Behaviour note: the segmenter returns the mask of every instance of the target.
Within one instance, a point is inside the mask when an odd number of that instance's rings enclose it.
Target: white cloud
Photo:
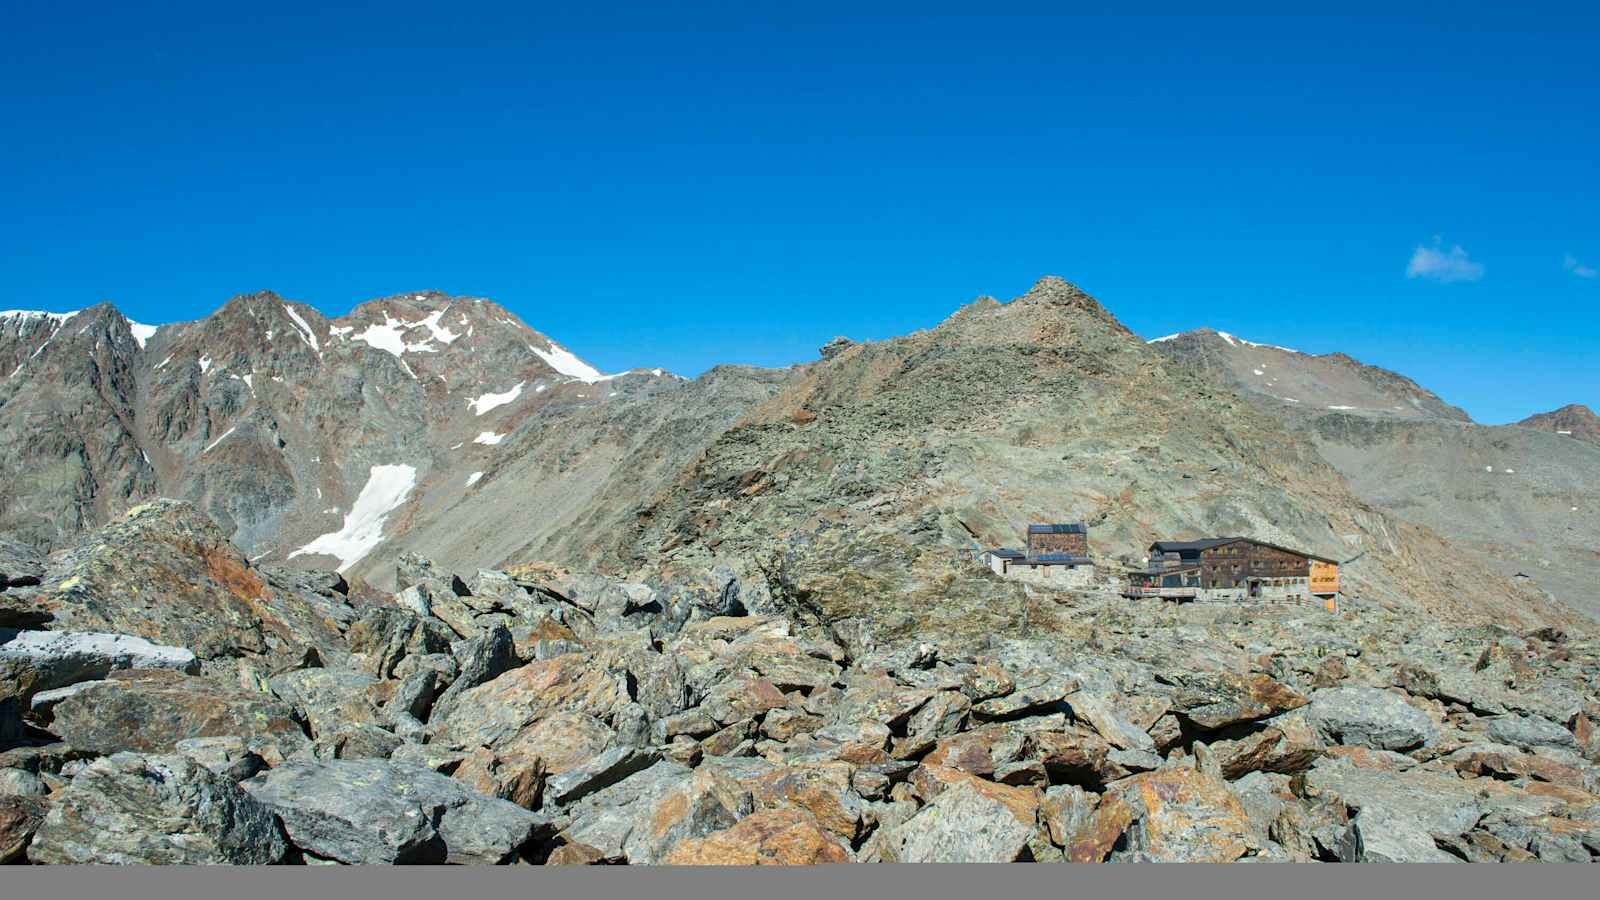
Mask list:
[[[1441,283],[1480,281],[1484,273],[1484,265],[1471,260],[1465,250],[1459,245],[1454,245],[1447,251],[1442,248],[1441,239],[1436,236],[1431,247],[1418,245],[1410,259],[1406,272],[1408,278],[1424,278]]]
[[[1577,277],[1587,279],[1592,279],[1600,276],[1600,271],[1581,262],[1571,254],[1564,256],[1563,268]]]

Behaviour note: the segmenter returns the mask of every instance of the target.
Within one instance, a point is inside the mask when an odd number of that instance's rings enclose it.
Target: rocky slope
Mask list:
[[[1286,348],[1256,343],[1208,327],[1151,340],[1151,346],[1197,373],[1248,396],[1275,401],[1295,411],[1316,414],[1326,411],[1341,411],[1388,418],[1471,422],[1469,415],[1402,375],[1360,362],[1343,353],[1312,355]]]
[[[1235,390],[1312,442],[1360,499],[1405,521],[1423,525],[1448,540],[1456,556],[1466,558],[1592,616],[1600,616],[1600,552],[1596,552],[1596,535],[1600,535],[1600,452],[1587,440],[1583,407],[1570,407],[1511,426],[1481,426],[1407,378],[1339,355],[1310,356],[1203,329],[1153,341],[1150,346],[1219,387]]]
[[[1092,298],[1060,279],[1046,279],[1009,304],[981,298],[930,330],[875,344],[831,345],[828,356],[803,368],[776,397],[755,407],[710,446],[702,460],[661,494],[595,560],[614,568],[648,564],[654,559],[760,570],[787,603],[827,621],[860,616],[899,635],[997,633],[1025,626],[1017,614],[1025,599],[1017,585],[990,583],[973,560],[976,549],[1015,542],[1027,522],[1085,520],[1091,524],[1091,550],[1108,562],[1139,561],[1152,537],[1246,533],[1344,560],[1345,591],[1462,620],[1543,623],[1570,619],[1573,613],[1473,558],[1463,558],[1427,529],[1396,518],[1360,499],[1302,430],[1134,336]]]
[[[631,582],[544,565],[457,573],[404,554],[395,571],[399,594],[354,591],[339,578],[254,566],[192,505],[167,500],[142,506],[49,558],[8,545],[0,597],[29,630],[0,630],[0,862],[155,864],[802,864],[868,862],[1311,861],[1596,861],[1600,854],[1600,647],[1589,633],[1457,625],[1406,607],[1351,600],[1337,614],[1307,606],[1227,607],[1128,602],[1107,591],[1034,592],[1026,637],[990,633],[899,642],[863,619],[825,624],[790,616],[764,580],[681,567],[678,578]]]
[[[431,293],[401,295],[360,305],[347,316],[329,320],[308,306],[263,293],[237,297],[207,319],[152,328],[130,322],[107,303],[69,315],[0,313],[0,424],[0,530],[40,547],[60,545],[142,500],[162,495],[185,499],[205,510],[252,559],[269,558],[387,578],[399,546],[383,546],[423,522],[432,552],[445,561],[479,564],[555,539],[600,496],[626,506],[630,485],[648,491],[653,476],[636,472],[613,479],[619,460],[645,458],[651,468],[669,468],[720,431],[744,406],[769,394],[780,375],[731,367],[691,383],[658,369],[603,375],[493,302]]]
[[[1557,410],[1531,416],[1517,423],[1522,427],[1553,432],[1557,434],[1595,443],[1600,443],[1600,417],[1587,407],[1581,404],[1570,404]]]

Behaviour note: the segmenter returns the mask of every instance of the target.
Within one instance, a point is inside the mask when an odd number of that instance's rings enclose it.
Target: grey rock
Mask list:
[[[379,716],[369,697],[369,691],[378,681],[373,675],[352,669],[309,668],[296,670],[272,677],[268,682],[272,693],[293,707],[310,726],[312,737],[319,739],[327,738],[349,723],[371,723]]]
[[[1422,824],[1415,820],[1379,809],[1361,812],[1350,823],[1338,846],[1339,857],[1342,862],[1386,863],[1459,862],[1458,858],[1440,849],[1432,836]]]
[[[455,634],[444,622],[399,608],[376,607],[370,610],[350,628],[347,637],[350,650],[362,658],[366,669],[381,678],[394,677],[401,662],[411,656],[447,653]]]
[[[267,695],[229,688],[209,679],[168,672],[127,672],[68,697],[55,707],[52,729],[74,748],[102,753],[126,750],[161,753],[171,751],[178,741],[198,737],[239,735],[272,763],[305,749],[309,743],[290,706]]]
[[[175,753],[187,757],[228,781],[234,783],[250,778],[265,768],[265,763],[261,756],[249,747],[242,737],[234,736],[218,736],[186,739],[175,743]]]
[[[466,691],[490,681],[521,664],[510,632],[503,626],[497,626],[470,640],[457,656],[460,663],[460,673],[447,689],[434,702],[432,716],[446,717],[456,698]]]
[[[49,792],[45,782],[36,774],[25,769],[5,768],[0,770],[0,796],[43,797]]]
[[[1572,732],[1558,724],[1537,716],[1504,715],[1489,719],[1488,735],[1498,742],[1528,750],[1543,747],[1572,750],[1577,748],[1577,742]]]
[[[1065,697],[1074,717],[1089,724],[1112,745],[1123,750],[1152,752],[1156,749],[1153,739],[1142,729],[1130,722],[1119,713],[1112,697],[1087,691],[1080,691]]]
[[[30,860],[40,864],[268,864],[282,861],[288,848],[274,814],[230,782],[181,755],[149,756],[122,752],[89,764],[55,800],[28,850]]]
[[[1013,862],[1022,855],[1037,827],[1036,822],[1021,818],[1003,803],[980,792],[969,783],[962,782],[944,790],[918,813],[895,829],[895,857],[901,862]]]
[[[36,719],[49,723],[53,718],[53,711],[57,705],[69,698],[106,682],[106,679],[80,682],[64,687],[39,692],[33,696],[30,702],[30,710]]]
[[[1161,767],[1164,762],[1163,758],[1154,752],[1141,750],[1114,749],[1107,754],[1108,760],[1127,769],[1131,772],[1150,771]]]
[[[114,671],[133,669],[167,670],[195,674],[201,667],[194,653],[184,648],[159,645],[137,636],[96,632],[22,631],[0,628],[0,698],[12,690],[25,705],[35,693],[68,686],[78,682],[103,679]],[[12,686],[25,686],[17,693]]]
[[[419,722],[426,722],[434,703],[439,676],[437,670],[426,669],[407,674],[384,708],[393,721],[395,716],[403,714]]]
[[[362,759],[287,763],[241,784],[244,789],[279,815],[292,843],[304,851],[350,864],[410,862],[468,864],[495,864],[509,861],[545,827],[545,819],[514,804],[474,793],[459,782],[427,768],[388,761]]]
[[[558,805],[569,804],[587,795],[611,786],[634,774],[650,767],[661,760],[660,752],[652,749],[642,749],[635,746],[618,746],[604,751],[593,759],[575,768],[548,778],[545,789],[546,802]]]
[[[1354,811],[1378,813],[1381,818],[1416,822],[1430,834],[1442,837],[1458,836],[1472,829],[1484,814],[1485,803],[1471,783],[1452,776],[1418,769],[1403,774],[1390,770],[1353,766],[1347,760],[1323,758],[1305,774],[1305,796],[1335,800]]]
[[[37,585],[42,581],[45,571],[45,557],[30,545],[0,537],[0,591],[7,588]]]
[[[1374,688],[1340,687],[1313,692],[1307,718],[1323,737],[1332,742],[1385,750],[1405,750],[1434,743],[1439,739],[1439,729],[1428,716],[1391,692]]]

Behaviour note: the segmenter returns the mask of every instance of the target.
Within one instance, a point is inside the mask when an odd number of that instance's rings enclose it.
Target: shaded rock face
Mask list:
[[[287,846],[275,815],[234,785],[182,756],[148,756],[131,753],[119,753],[88,764],[52,804],[28,850],[32,862],[60,864],[115,864],[244,865],[277,863],[284,858]]]

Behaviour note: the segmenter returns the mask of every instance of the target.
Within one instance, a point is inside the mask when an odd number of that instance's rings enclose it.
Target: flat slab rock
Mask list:
[[[310,744],[288,705],[264,693],[252,693],[224,686],[206,678],[161,671],[115,672],[112,678],[95,683],[54,705],[52,728],[65,742],[78,749],[110,754],[123,750],[164,753],[172,751],[178,742],[192,738],[237,735],[283,759],[293,755]]]
[[[137,636],[100,632],[16,631],[0,628],[0,682],[9,682],[13,691],[21,687],[24,700],[34,693],[68,686],[81,681],[102,679],[114,671],[134,669],[161,669],[193,674],[199,672],[200,664],[194,653],[182,647],[159,645]]]
[[[292,844],[308,854],[348,864],[441,863],[462,864],[498,864],[510,861],[546,827],[546,818],[504,800],[478,795],[460,782],[425,767],[383,760],[357,759],[287,763],[240,784],[243,789],[280,816]]]

